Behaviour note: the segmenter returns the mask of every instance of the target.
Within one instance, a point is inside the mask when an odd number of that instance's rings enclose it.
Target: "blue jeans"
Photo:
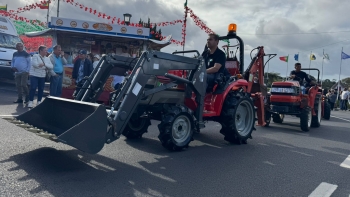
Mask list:
[[[57,97],[61,97],[62,91],[63,74],[58,74],[55,76],[51,76],[50,81],[50,95],[53,96]]]
[[[34,100],[34,96],[37,88],[38,88],[38,96],[37,101],[41,101],[43,96],[43,94],[45,83],[45,77],[40,77],[30,76],[30,85],[29,100],[32,101]]]
[[[302,94],[306,94],[306,88],[304,86],[300,86],[301,90],[302,90]]]

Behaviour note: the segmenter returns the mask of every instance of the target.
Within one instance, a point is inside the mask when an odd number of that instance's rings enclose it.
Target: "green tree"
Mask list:
[[[265,85],[266,83],[267,87],[271,87],[271,86],[273,82],[282,81],[284,78],[280,76],[280,73],[270,72],[265,72],[264,76],[265,78]]]

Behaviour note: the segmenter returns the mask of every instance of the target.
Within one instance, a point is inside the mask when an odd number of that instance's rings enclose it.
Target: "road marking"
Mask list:
[[[0,115],[0,117],[17,117],[19,115]]]
[[[308,196],[311,197],[327,197],[331,196],[332,193],[336,190],[338,186],[336,185],[331,184],[324,182],[323,182]]]
[[[339,165],[342,167],[346,168],[350,168],[350,155]]]
[[[350,120],[345,119],[335,116],[331,116],[331,117],[343,120],[349,122],[350,122]]]

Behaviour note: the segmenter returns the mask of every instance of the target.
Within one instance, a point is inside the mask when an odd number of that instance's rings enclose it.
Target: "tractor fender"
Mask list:
[[[222,107],[227,96],[229,92],[233,90],[233,91],[238,90],[241,88],[243,88],[244,93],[245,92],[247,91],[248,83],[247,81],[243,79],[239,79],[239,80],[233,82],[225,89],[223,93],[216,95],[217,96],[213,104],[214,104],[214,108],[216,112],[217,116],[221,115]]]

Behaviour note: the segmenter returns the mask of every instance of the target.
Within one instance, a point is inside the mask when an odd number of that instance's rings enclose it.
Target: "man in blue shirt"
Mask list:
[[[29,91],[27,83],[29,74],[29,72],[31,65],[31,57],[27,52],[23,50],[24,47],[22,43],[17,43],[16,46],[17,52],[14,53],[13,56],[11,63],[11,67],[12,69],[15,73],[15,80],[18,93],[18,99],[13,103],[23,103],[23,97],[22,90],[25,96],[25,102],[26,104],[29,100]]]
[[[53,53],[49,55],[51,62],[54,66],[52,70],[50,72],[51,75],[50,80],[50,95],[53,96],[60,97],[62,92],[62,84],[63,80],[64,66],[62,66],[67,64],[67,61],[64,56],[64,52],[62,51],[61,50],[61,46],[59,45],[57,45],[53,47]]]

